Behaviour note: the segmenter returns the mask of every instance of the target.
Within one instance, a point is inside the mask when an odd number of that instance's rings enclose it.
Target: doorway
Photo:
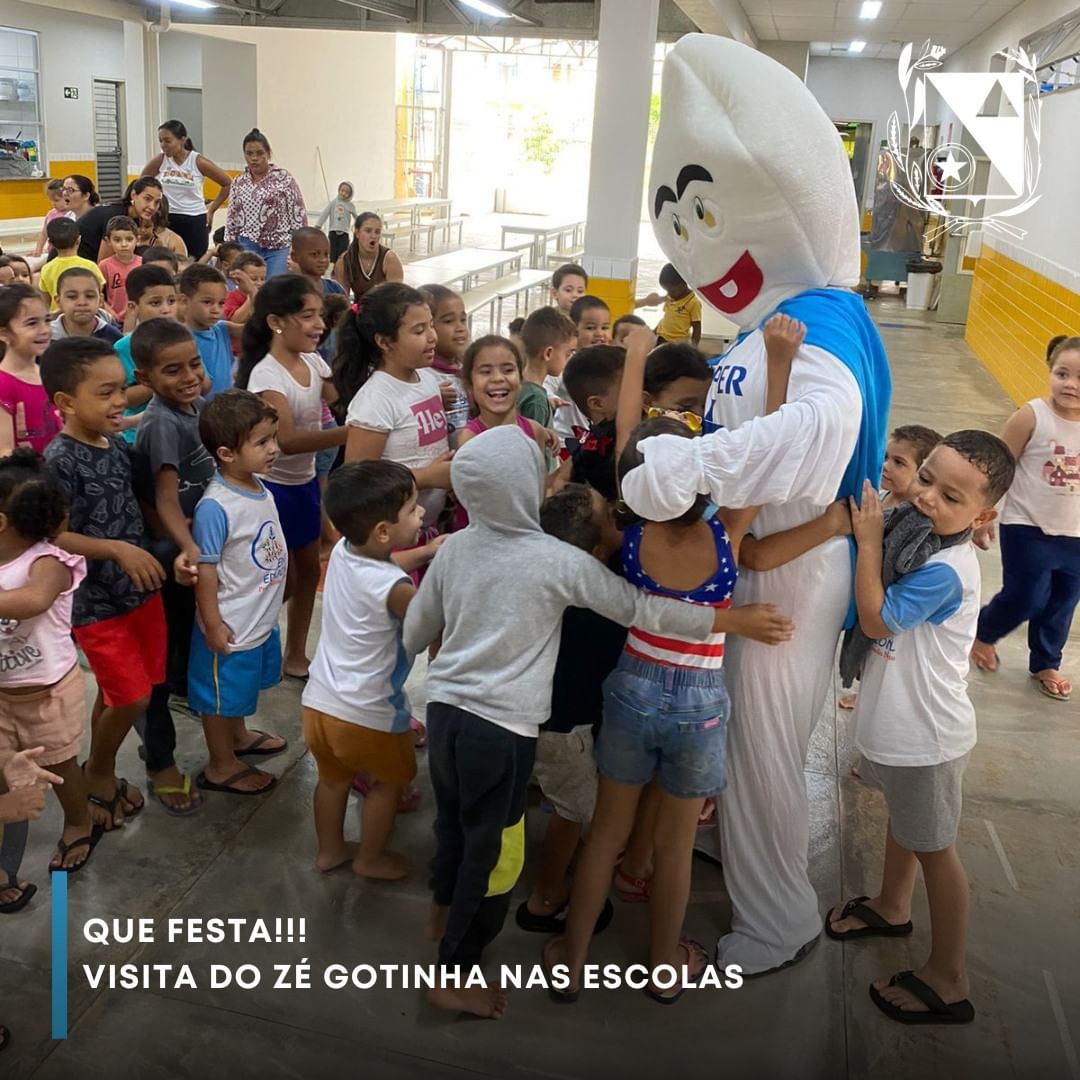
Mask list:
[[[196,150],[201,150],[203,146],[202,103],[202,90],[198,88],[167,86],[166,91],[166,118],[178,120],[183,123]]]
[[[94,149],[95,153],[97,189],[103,202],[118,201],[122,196],[125,186],[124,156],[122,142],[121,118],[123,113],[121,100],[122,86],[119,82],[94,79],[93,84]]]

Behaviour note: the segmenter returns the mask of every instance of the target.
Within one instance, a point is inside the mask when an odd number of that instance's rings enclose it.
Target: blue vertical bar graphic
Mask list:
[[[53,1039],[66,1039],[68,1019],[68,915],[67,891],[68,876],[66,872],[55,871],[51,873],[52,883],[51,930],[52,960],[52,1029],[51,1034]]]

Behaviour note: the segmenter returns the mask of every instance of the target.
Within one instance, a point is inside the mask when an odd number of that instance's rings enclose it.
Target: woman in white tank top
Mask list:
[[[209,234],[215,212],[227,198],[232,178],[213,162],[196,152],[184,125],[179,120],[166,120],[157,131],[162,153],[154,157],[142,170],[142,176],[155,176],[160,182],[169,206],[169,226],[184,240],[189,254],[198,259],[204,255],[209,245]],[[204,177],[219,185],[219,191],[208,207],[204,198]]]
[[[981,670],[996,671],[1000,662],[993,644],[1024,622],[1028,623],[1029,671],[1043,693],[1055,700],[1068,701],[1073,686],[1060,672],[1062,651],[1070,631],[1073,614],[1080,597],[1080,336],[1054,338],[1049,344],[1050,393],[1025,403],[1007,422],[1002,436],[1018,460],[1015,479],[1004,501],[1000,532],[1003,572],[1003,589],[981,610],[972,660]]]

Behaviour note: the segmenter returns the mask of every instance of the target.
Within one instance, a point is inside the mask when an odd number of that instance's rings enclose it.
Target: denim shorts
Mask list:
[[[599,771],[607,780],[628,785],[641,785],[656,777],[661,788],[675,798],[700,798],[718,795],[726,785],[726,746],[730,704],[721,669],[679,668],[638,659],[625,652],[603,686],[604,705],[603,720],[594,751]]]

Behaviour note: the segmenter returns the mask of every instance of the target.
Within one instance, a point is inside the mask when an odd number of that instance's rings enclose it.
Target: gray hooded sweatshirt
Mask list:
[[[563,611],[569,606],[591,609],[614,622],[658,633],[704,639],[712,630],[714,610],[645,594],[607,570],[594,556],[542,532],[539,519],[546,470],[538,445],[515,426],[493,428],[468,441],[455,456],[450,470],[453,489],[469,515],[469,527],[451,536],[440,548],[408,609],[403,628],[404,648],[413,657],[442,634],[442,645],[427,674],[427,700],[456,706],[517,734],[535,738],[550,712],[551,688]]]

